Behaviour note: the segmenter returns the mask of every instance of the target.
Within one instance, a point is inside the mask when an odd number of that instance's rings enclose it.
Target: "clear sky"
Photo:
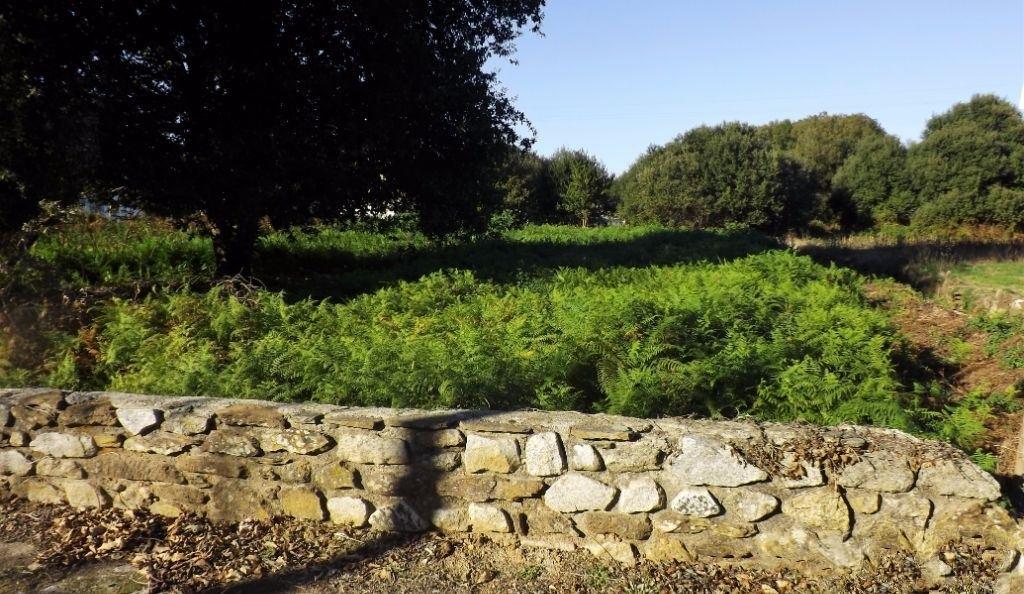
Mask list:
[[[545,155],[562,146],[587,149],[616,173],[623,171],[651,143],[663,143],[693,126],[736,120],[758,123],[819,113],[865,113],[905,140],[917,140],[927,118],[978,92],[994,93],[1018,103],[1024,76],[1024,0],[548,0],[541,36],[528,33],[518,41],[517,65],[492,61],[504,86],[537,129],[537,151]]]

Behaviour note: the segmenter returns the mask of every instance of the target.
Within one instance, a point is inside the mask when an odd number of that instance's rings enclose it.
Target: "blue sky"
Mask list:
[[[518,41],[517,66],[504,61],[491,62],[504,86],[537,129],[537,151],[546,155],[561,146],[586,149],[600,158],[613,172],[620,173],[651,143],[663,143],[698,124],[737,120],[758,123],[819,113],[865,113],[877,119],[889,131],[908,141],[918,138],[927,118],[978,92],[996,93],[1017,103],[1024,80],[1024,0],[931,1],[905,0],[798,0],[549,0],[541,36],[527,34]]]

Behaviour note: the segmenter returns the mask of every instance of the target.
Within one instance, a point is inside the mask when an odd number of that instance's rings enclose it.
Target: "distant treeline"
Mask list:
[[[512,151],[498,187],[504,196],[505,218],[522,222],[548,222],[575,218],[584,223],[617,214],[629,222],[695,227],[747,226],[775,233],[816,228],[842,232],[891,222],[925,227],[974,224],[1024,228],[1024,118],[1013,105],[993,95],[979,95],[929,119],[921,140],[906,146],[867,115],[816,115],[796,121],[784,120],[758,126],[732,122],[692,129],[664,145],[651,147],[614,181],[595,158],[582,151],[561,150],[548,160],[528,151]]]

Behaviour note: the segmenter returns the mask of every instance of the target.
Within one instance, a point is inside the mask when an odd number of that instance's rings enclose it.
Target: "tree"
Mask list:
[[[896,221],[907,223],[911,213],[903,206],[909,203],[907,196],[908,186],[906,175],[906,148],[896,137],[886,136],[867,136],[861,140],[833,177],[831,204],[840,214],[844,227],[854,226],[865,227],[879,221]]]
[[[839,169],[853,153],[860,142],[868,138],[882,138],[886,133],[876,121],[863,114],[839,115],[822,113],[792,122],[788,120],[773,122],[761,127],[760,133],[789,157],[799,162],[807,173],[811,182],[810,191],[814,193],[813,218],[824,223],[850,222],[849,204],[842,202],[844,195],[833,192],[833,180]]]
[[[549,160],[549,169],[558,209],[565,220],[574,220],[586,228],[598,217],[606,215],[614,210],[614,201],[611,189],[613,178],[597,158],[582,150],[571,150],[563,148],[555,152]]]
[[[0,169],[9,170],[29,198],[76,199],[84,194],[95,200],[140,207],[151,213],[175,216],[203,213],[209,222],[222,272],[246,270],[261,217],[281,223],[312,218],[353,218],[390,210],[416,212],[425,230],[438,233],[484,226],[494,205],[483,202],[493,181],[487,175],[517,137],[514,127],[524,119],[483,68],[490,56],[509,56],[522,29],[539,24],[543,0],[423,0],[411,2],[315,2],[311,0],[256,0],[249,2],[171,2],[147,0],[72,3],[44,0],[29,3],[5,1],[0,12]]]
[[[1015,219],[1004,212],[1011,204],[1016,204],[1015,193],[1024,189],[1024,118],[1012,104],[991,95],[979,95],[964,103],[960,103],[929,121],[920,142],[910,147],[907,156],[907,173],[912,191],[920,207],[914,215],[914,221],[920,224],[943,225],[966,223],[996,223]]]
[[[547,160],[529,150],[517,147],[509,147],[508,153],[500,168],[496,188],[501,200],[501,209],[510,215],[514,224],[521,225],[527,223],[546,223],[557,219],[557,197],[554,191]]]
[[[847,159],[864,139],[874,137],[885,137],[885,132],[877,121],[863,114],[837,115],[824,113],[804,118],[793,123],[791,131],[792,143],[788,150],[790,155],[800,161],[815,181],[819,191],[826,195],[831,189],[833,177]]]
[[[623,175],[624,181],[616,187],[622,198],[623,215],[631,222],[654,222],[675,226],[718,227],[730,224],[741,224],[772,232],[801,227],[810,215],[808,181],[799,164],[788,157],[754,126],[737,123],[728,123],[711,127],[703,126],[692,130],[663,146],[650,149]]]

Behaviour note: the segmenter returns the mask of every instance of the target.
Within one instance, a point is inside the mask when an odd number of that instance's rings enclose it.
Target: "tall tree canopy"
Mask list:
[[[932,118],[927,125],[921,141],[910,147],[907,156],[907,170],[913,195],[920,206],[914,216],[914,221],[924,224],[988,223],[1024,227],[1024,120],[1020,111],[1007,101],[991,95],[977,95],[968,102],[956,104],[949,110]]]
[[[599,160],[585,151],[562,148],[555,152],[549,160],[549,169],[558,213],[563,220],[571,221],[587,227],[596,219],[614,211],[614,201],[611,191],[613,177]]]
[[[727,123],[712,127],[704,126],[693,129],[661,147],[652,147],[625,172],[616,187],[622,201],[622,212],[630,222],[649,222],[700,227],[716,227],[734,223],[774,232],[800,227],[808,219],[810,195],[806,175],[796,161],[788,157],[758,127],[737,123]]]
[[[416,211],[425,230],[440,233],[487,223],[488,173],[517,138],[515,126],[524,119],[483,66],[489,57],[510,55],[517,35],[540,22],[543,0],[476,0],[360,1],[264,0],[209,2],[150,0],[111,0],[98,2],[2,0],[0,12],[0,173],[29,198],[76,199],[82,195],[169,215],[204,214],[210,222],[223,270],[231,273],[246,268],[260,217],[282,222],[313,217],[340,218],[394,211]]]

